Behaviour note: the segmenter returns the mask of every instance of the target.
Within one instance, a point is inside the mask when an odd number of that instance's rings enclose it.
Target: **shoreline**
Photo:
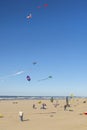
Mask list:
[[[59,100],[57,99],[61,100],[66,98],[67,96],[4,96],[0,96],[0,100],[50,100],[51,98],[52,97],[53,97],[54,100]],[[87,98],[87,97],[79,96],[73,96],[73,98]],[[69,99],[72,97],[70,96],[68,96]]]

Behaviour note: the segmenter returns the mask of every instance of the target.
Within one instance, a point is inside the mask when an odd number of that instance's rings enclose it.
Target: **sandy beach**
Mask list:
[[[70,103],[70,108],[69,106],[65,112],[64,110],[64,106],[66,103],[66,101],[64,100],[57,100],[57,106],[55,107],[56,102],[55,100],[52,104],[50,101],[50,100],[13,100],[1,100],[0,103],[0,130],[30,130],[28,129],[35,130],[72,130],[87,130],[87,115],[83,114],[83,113],[87,111],[87,99],[83,98],[78,99],[76,98],[77,99],[72,99],[68,102]],[[21,111],[24,113],[23,120],[24,121],[20,121],[19,116],[19,111]],[[47,105],[46,108],[47,109],[41,109],[42,103],[44,103]],[[34,103],[36,105],[36,109],[33,109],[32,107]]]

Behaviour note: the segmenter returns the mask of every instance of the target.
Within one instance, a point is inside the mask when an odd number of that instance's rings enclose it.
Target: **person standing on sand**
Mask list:
[[[23,112],[21,110],[19,113],[20,121],[23,121]]]

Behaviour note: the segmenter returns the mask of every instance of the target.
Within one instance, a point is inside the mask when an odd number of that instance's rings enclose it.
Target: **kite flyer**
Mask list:
[[[21,110],[19,113],[20,121],[23,121],[23,112]]]

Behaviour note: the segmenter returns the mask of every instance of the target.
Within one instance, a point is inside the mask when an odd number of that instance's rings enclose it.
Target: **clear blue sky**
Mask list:
[[[69,95],[72,93],[77,96],[87,96],[87,0],[0,0],[0,95],[27,95],[31,96],[33,95],[37,96],[42,95],[50,96],[48,95],[64,96]],[[38,82],[38,80],[45,78],[51,75],[54,78]],[[29,23],[26,17],[29,13],[33,13]],[[26,75],[30,75],[32,81],[28,82],[26,79]],[[46,8],[43,6],[46,2],[49,5]],[[37,64],[35,65],[31,64],[35,61]],[[37,6],[41,6],[41,8],[37,8]]]

